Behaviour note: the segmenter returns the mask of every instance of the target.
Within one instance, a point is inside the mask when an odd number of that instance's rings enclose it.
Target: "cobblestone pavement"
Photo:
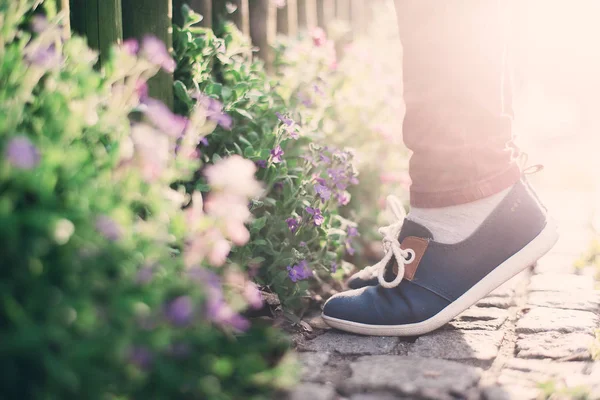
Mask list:
[[[561,238],[553,250],[533,267],[521,273],[437,332],[416,338],[363,337],[325,329],[318,317],[308,322],[316,329],[313,337],[299,340],[297,346],[303,369],[303,382],[289,397],[294,400],[450,399],[481,399],[490,400],[547,398],[552,391],[555,398],[577,398],[600,399],[600,362],[591,360],[590,346],[594,340],[594,332],[600,325],[600,296],[592,272],[574,269],[573,263],[587,246],[592,235],[586,230],[585,217],[569,215],[560,220]],[[577,205],[577,199],[570,199],[575,214],[589,208]],[[575,397],[584,392],[588,397]]]

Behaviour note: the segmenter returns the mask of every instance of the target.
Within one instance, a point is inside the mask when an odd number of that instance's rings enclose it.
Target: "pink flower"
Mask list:
[[[171,156],[170,149],[170,144],[168,138],[148,125],[142,124],[137,124],[132,127],[131,136],[136,153],[136,157],[143,177],[146,181],[150,182],[160,178],[167,167]]]
[[[170,55],[164,43],[154,36],[147,36],[143,39],[141,50],[144,56],[152,63],[159,66],[167,72],[172,73],[175,71],[176,63]]]
[[[186,128],[188,121],[185,117],[172,113],[166,105],[160,101],[148,97],[144,102],[146,106],[145,111],[146,116],[156,128],[172,137],[177,138],[182,135]]]
[[[132,38],[128,39],[123,42],[121,47],[129,54],[131,55],[135,55],[138,53],[139,49],[140,48],[139,43],[136,39]]]
[[[253,162],[238,155],[233,155],[218,162],[213,165],[206,167],[204,174],[213,190],[222,191],[231,194],[247,198],[252,198],[261,194],[262,190],[261,186],[255,178],[256,167]]]
[[[256,285],[252,282],[247,282],[245,286],[243,294],[246,300],[251,307],[255,309],[260,309],[263,305],[263,301],[262,296]]]
[[[207,259],[210,264],[216,267],[224,265],[231,250],[231,244],[223,236],[219,230],[214,227],[195,236],[187,246],[184,253],[184,262],[187,268],[191,268],[197,266],[202,260]]]
[[[320,47],[325,43],[326,43],[327,39],[325,31],[322,28],[318,27],[314,29],[313,30],[311,34],[311,35],[315,46]]]

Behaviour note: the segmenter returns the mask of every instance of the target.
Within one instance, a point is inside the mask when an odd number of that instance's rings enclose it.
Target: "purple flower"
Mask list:
[[[141,268],[136,275],[135,282],[138,284],[144,284],[148,283],[152,280],[154,272],[152,267],[150,267],[146,266],[146,267]]]
[[[355,237],[359,236],[359,233],[357,228],[353,226],[349,226],[347,230],[347,233],[348,237]]]
[[[150,368],[152,364],[154,358],[152,353],[147,348],[140,346],[136,346],[130,349],[128,358],[129,362],[141,369],[145,370]]]
[[[49,25],[47,19],[43,16],[38,14],[32,18],[31,27],[33,31],[34,32],[39,34],[47,29]]]
[[[313,104],[312,100],[307,96],[301,93],[298,93],[298,98],[305,107],[311,107]]]
[[[339,205],[344,206],[348,204],[349,204],[351,198],[350,197],[349,193],[345,192],[339,192],[335,194],[335,197],[338,202]]]
[[[290,279],[294,282],[307,279],[313,276],[313,272],[309,267],[308,269],[308,264],[306,260],[304,260],[294,266],[287,266],[288,275]]]
[[[336,273],[337,269],[338,269],[338,265],[337,262],[333,261],[331,263],[331,269],[330,267],[331,273]]]
[[[248,282],[245,287],[243,294],[246,300],[251,307],[255,309],[259,309],[263,307],[263,299],[260,291],[256,285],[252,282]]]
[[[207,138],[205,137],[200,140],[200,144],[201,144],[206,147],[207,146],[209,145],[209,142]]]
[[[281,162],[282,161],[282,157],[284,154],[284,152],[278,144],[273,150],[272,149],[270,153],[272,157],[272,162],[276,164]]]
[[[139,43],[136,39],[132,38],[126,40],[122,42],[122,47],[127,53],[131,55],[135,55],[138,53],[139,49],[140,48]]]
[[[320,161],[327,165],[331,163],[331,159],[324,153],[320,153],[319,156]]]
[[[302,240],[299,244],[299,247],[307,247],[307,243],[303,241]]]
[[[351,242],[350,240],[346,240],[345,245],[346,250],[349,255],[352,256],[355,254],[355,249],[352,247]]]
[[[207,118],[212,121],[215,122],[223,128],[229,130],[233,127],[233,120],[231,116],[223,112],[223,104],[219,101],[209,96],[207,96],[202,93],[196,93],[193,97],[197,100],[200,105],[205,109]]]
[[[317,176],[313,176],[315,181],[319,184],[325,186],[326,186],[327,182],[326,180]]]
[[[224,326],[228,326],[240,331],[246,331],[250,326],[250,322],[231,309],[231,307],[221,298],[209,298],[207,304],[206,313],[209,319],[215,323]]]
[[[314,188],[317,194],[321,199],[322,203],[330,199],[331,197],[331,192],[329,188],[321,184],[315,184]]]
[[[286,219],[286,224],[287,222],[288,227],[292,233],[295,233],[298,229],[301,221],[295,218],[291,217],[291,218]]]
[[[321,226],[324,221],[324,217],[321,212],[321,210],[317,208],[307,207],[305,209],[309,214],[313,216],[313,219],[315,226]]]
[[[319,87],[316,83],[314,84],[313,85],[313,89],[317,95],[324,96],[325,94],[323,90],[322,90],[320,86]]]
[[[258,160],[254,163],[260,168],[266,168],[267,166],[267,161],[265,160]]]
[[[122,230],[118,223],[111,218],[105,215],[101,215],[96,218],[95,226],[97,231],[103,236],[107,239],[111,241],[115,241],[119,240],[122,236]]]
[[[56,67],[60,65],[62,61],[62,56],[56,49],[55,45],[53,44],[46,46],[42,46],[37,44],[32,46],[27,46],[25,55],[25,59],[29,64],[37,66],[44,69],[51,69]]]
[[[180,296],[173,300],[167,305],[165,313],[167,318],[173,325],[178,326],[184,326],[188,324],[191,320],[193,316],[194,310],[193,302],[191,296]]]
[[[170,347],[168,351],[169,355],[170,355],[176,358],[187,358],[191,353],[191,348],[188,344],[184,343],[175,343],[170,345]]]
[[[188,121],[185,117],[172,113],[166,105],[160,101],[148,97],[144,102],[146,106],[145,113],[147,117],[158,129],[172,137],[180,137],[184,132],[187,126]]]
[[[170,55],[164,43],[154,36],[146,36],[142,42],[142,52],[147,59],[152,63],[159,66],[167,72],[172,73],[175,71],[176,63]]]
[[[5,153],[5,157],[14,167],[27,170],[32,169],[38,165],[40,160],[40,155],[38,150],[27,137],[19,136],[18,137],[12,138],[8,144]]]
[[[284,124],[284,128],[288,135],[294,139],[298,139],[299,136],[297,131],[296,130],[296,125],[294,121],[292,119],[277,112],[276,114],[279,120]]]

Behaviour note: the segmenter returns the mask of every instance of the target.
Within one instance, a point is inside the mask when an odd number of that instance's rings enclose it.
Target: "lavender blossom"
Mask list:
[[[136,346],[131,348],[129,352],[128,359],[130,363],[134,365],[143,370],[146,370],[150,368],[153,362],[154,357],[150,350],[145,347],[140,346]]]
[[[315,191],[320,198],[323,203],[331,198],[331,191],[328,187],[321,184],[315,184],[314,187]]]
[[[291,217],[291,218],[286,219],[286,224],[287,222],[288,227],[292,233],[296,233],[296,232],[298,229],[301,221],[300,221],[296,218]]]
[[[266,160],[258,160],[254,163],[260,168],[267,168],[267,164],[268,165]]]
[[[206,117],[210,120],[216,123],[226,130],[231,130],[233,124],[233,120],[231,116],[227,114],[223,111],[223,104],[219,101],[209,96],[205,95],[201,93],[198,93],[193,96],[198,101],[199,105],[203,107],[206,113]]]
[[[315,225],[315,226],[319,226],[323,224],[324,220],[324,216],[322,215],[321,210],[317,208],[307,207],[305,209],[309,214],[313,216],[313,221]]]
[[[332,260],[330,267],[331,273],[336,273],[338,268],[338,266],[337,262],[333,261]]]
[[[99,215],[96,219],[95,227],[98,232],[107,239],[111,241],[116,241],[120,239],[123,235],[122,230],[118,223],[111,218],[105,215]]]
[[[25,50],[25,59],[30,65],[34,65],[43,69],[50,69],[58,67],[61,63],[63,59],[61,54],[57,50],[55,45],[53,44],[46,46],[42,46],[36,42],[35,44],[27,46]]]
[[[272,149],[270,153],[272,157],[272,162],[276,164],[281,162],[282,161],[282,157],[284,154],[284,152],[280,146],[278,144],[273,150]]]
[[[292,266],[287,266],[288,276],[292,282],[296,283],[298,281],[307,279],[313,276],[313,271],[308,267],[308,263],[305,259],[296,265]]]
[[[180,296],[173,300],[167,305],[165,313],[167,318],[173,325],[178,326],[184,326],[188,324],[191,320],[193,316],[194,310],[193,302],[191,296]]]
[[[18,168],[28,170],[35,168],[40,163],[40,153],[33,143],[26,137],[22,136],[17,136],[19,137],[12,138],[8,144],[5,152],[5,156],[9,163]]]

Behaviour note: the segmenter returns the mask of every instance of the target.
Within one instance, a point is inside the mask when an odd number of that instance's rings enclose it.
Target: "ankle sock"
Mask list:
[[[467,238],[477,229],[496,207],[505,197],[512,188],[512,186],[494,195],[469,203],[446,207],[436,208],[420,208],[412,207],[407,218],[422,225],[431,231],[436,242],[450,244],[457,243]]]

